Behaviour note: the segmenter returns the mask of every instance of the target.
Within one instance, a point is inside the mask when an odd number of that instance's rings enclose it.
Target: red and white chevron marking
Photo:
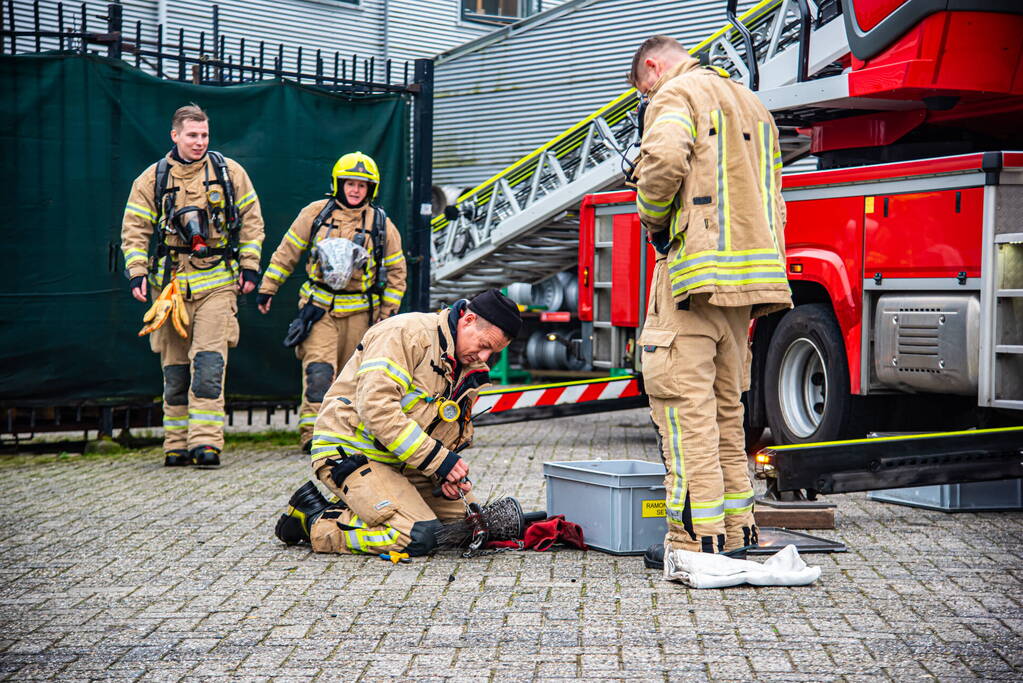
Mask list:
[[[638,380],[632,376],[619,378],[602,378],[598,380],[507,389],[486,390],[480,393],[473,409],[473,414],[478,415],[484,412],[495,413],[516,409],[634,397],[641,395]]]

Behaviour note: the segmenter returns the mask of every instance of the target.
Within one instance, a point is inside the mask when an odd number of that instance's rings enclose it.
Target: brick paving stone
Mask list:
[[[272,681],[501,680],[839,681],[1023,679],[1023,512],[950,514],[879,503],[862,494],[836,495],[838,529],[819,534],[845,542],[849,553],[805,557],[823,568],[819,583],[805,588],[773,587],[696,591],[665,582],[636,558],[560,549],[545,553],[513,552],[469,560],[448,552],[407,565],[391,565],[372,558],[315,555],[306,548],[284,548],[271,536],[274,522],[294,489],[308,477],[307,460],[289,447],[229,449],[220,471],[165,470],[158,450],[96,458],[0,465],[0,653],[0,678],[16,680]],[[545,506],[544,460],[624,459],[660,460],[644,410],[479,428],[469,459],[479,497],[516,495],[528,511]]]

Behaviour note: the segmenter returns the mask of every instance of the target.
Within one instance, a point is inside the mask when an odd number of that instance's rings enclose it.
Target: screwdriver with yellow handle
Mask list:
[[[393,564],[402,563],[411,563],[410,557],[408,553],[393,551],[386,553],[380,553],[379,557],[384,560],[390,560]]]

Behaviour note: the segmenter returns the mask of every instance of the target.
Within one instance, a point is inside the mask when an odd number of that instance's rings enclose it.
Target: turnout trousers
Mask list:
[[[667,473],[665,478],[667,522],[666,548],[710,552],[728,551],[757,542],[753,513],[753,495],[745,449],[741,395],[748,387],[750,357],[748,339],[751,306],[721,307],[708,304],[709,295],[699,294],[689,297],[689,310],[678,310],[670,293],[662,259],[656,265],[648,315],[640,338],[644,379]]]
[[[312,439],[314,425],[325,394],[370,326],[368,312],[364,311],[343,317],[336,317],[327,312],[313,325],[307,338],[296,347],[296,354],[302,364],[303,389],[299,420],[300,442],[303,446]]]
[[[190,321],[187,338],[181,338],[169,321],[153,333],[150,341],[152,350],[160,354],[164,383],[163,407],[164,451],[207,445],[223,449],[224,405],[224,382],[229,348],[235,347],[239,339],[236,286],[232,284],[213,291],[199,299],[185,302]]]
[[[321,467],[318,476],[329,489],[340,494],[348,509],[336,508],[328,509],[312,526],[310,534],[314,552],[352,554],[404,551],[414,556],[429,554],[436,545],[435,535],[443,523],[465,518],[465,505],[461,499],[452,501],[432,493],[436,485],[434,480],[415,470],[402,471],[392,465],[371,461],[347,477],[339,490],[331,479],[329,467]],[[465,498],[472,503],[475,499],[469,494]]]

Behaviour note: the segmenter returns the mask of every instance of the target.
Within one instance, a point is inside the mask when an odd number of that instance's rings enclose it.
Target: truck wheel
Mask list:
[[[782,318],[770,341],[765,368],[765,405],[768,425],[776,443],[785,444],[827,441],[858,436],[855,432],[857,405],[850,394],[848,366],[840,329],[829,307],[824,304],[808,304],[796,307]]]

